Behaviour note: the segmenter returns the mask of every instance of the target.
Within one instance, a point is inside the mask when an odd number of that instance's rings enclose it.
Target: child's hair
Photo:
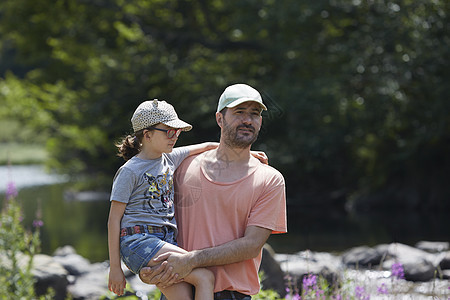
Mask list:
[[[143,135],[144,129],[142,129],[130,135],[125,136],[119,144],[118,142],[115,146],[119,149],[118,150],[117,156],[124,158],[125,161],[129,160],[140,152],[143,138]]]

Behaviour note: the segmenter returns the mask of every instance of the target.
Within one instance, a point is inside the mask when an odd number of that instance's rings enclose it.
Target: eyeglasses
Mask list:
[[[176,136],[178,138],[182,130],[181,128],[177,129],[167,129],[169,130],[153,127],[149,127],[146,129],[152,129],[160,131],[166,132],[167,138],[171,139]]]

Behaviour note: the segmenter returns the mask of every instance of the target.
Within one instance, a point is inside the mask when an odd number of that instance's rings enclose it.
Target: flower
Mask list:
[[[355,295],[356,299],[361,300],[370,300],[370,296],[366,294],[364,287],[358,286],[355,289]]]
[[[33,223],[33,227],[38,228],[42,227],[44,224],[44,222],[42,220],[38,219],[39,220],[34,220]]]
[[[307,294],[309,290],[316,290],[317,288],[317,276],[313,274],[309,274],[309,275],[304,277],[303,280],[303,288]]]
[[[297,292],[292,299],[293,300],[301,300],[301,297]]]
[[[392,276],[398,279],[404,279],[404,269],[402,264],[400,263],[394,263],[391,268],[391,276]]]
[[[377,290],[378,294],[388,294],[388,290],[386,284],[382,283],[384,284],[380,284],[382,285],[378,287]]]
[[[6,195],[6,199],[9,200],[16,197],[18,194],[16,186],[14,182],[13,181],[9,181],[7,185]]]

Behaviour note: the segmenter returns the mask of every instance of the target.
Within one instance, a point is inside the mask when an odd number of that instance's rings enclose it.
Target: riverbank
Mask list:
[[[369,247],[363,246],[350,249],[340,254],[336,254],[320,252],[302,251],[295,254],[275,254],[268,245],[264,248],[261,269],[265,275],[262,284],[264,288],[276,290],[281,296],[290,299],[305,283],[305,277],[310,285],[305,287],[313,289],[312,278],[325,278],[333,287],[334,293],[354,297],[356,293],[369,299],[389,299],[393,297],[400,299],[446,299],[450,298],[450,251],[448,242],[421,242],[413,247],[397,243]],[[49,287],[53,287],[56,292],[55,299],[64,299],[69,293],[74,300],[91,300],[98,299],[102,296],[113,297],[107,288],[107,279],[109,268],[108,261],[91,264],[87,259],[77,254],[71,245],[56,250],[53,256],[39,255],[34,258],[34,273],[38,281],[35,290],[43,292]],[[154,291],[155,287],[144,284],[124,267],[129,285],[138,299],[145,299],[144,295]],[[286,294],[286,288],[290,289],[292,295]],[[316,280],[316,292],[320,289]],[[397,272],[400,265],[402,273]]]

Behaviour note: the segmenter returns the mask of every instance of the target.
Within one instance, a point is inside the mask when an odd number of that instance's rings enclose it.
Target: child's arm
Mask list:
[[[189,152],[188,156],[197,154],[210,150],[212,150],[218,147],[219,145],[219,143],[215,142],[204,142],[204,143],[189,145],[190,146],[186,146]]]
[[[120,246],[120,226],[121,220],[125,210],[126,204],[121,202],[115,201],[111,201],[111,204],[108,222],[108,241],[110,264],[109,281],[108,286],[109,290],[115,293],[119,296],[123,295],[126,284],[125,276],[122,270],[121,265],[119,250]]]

